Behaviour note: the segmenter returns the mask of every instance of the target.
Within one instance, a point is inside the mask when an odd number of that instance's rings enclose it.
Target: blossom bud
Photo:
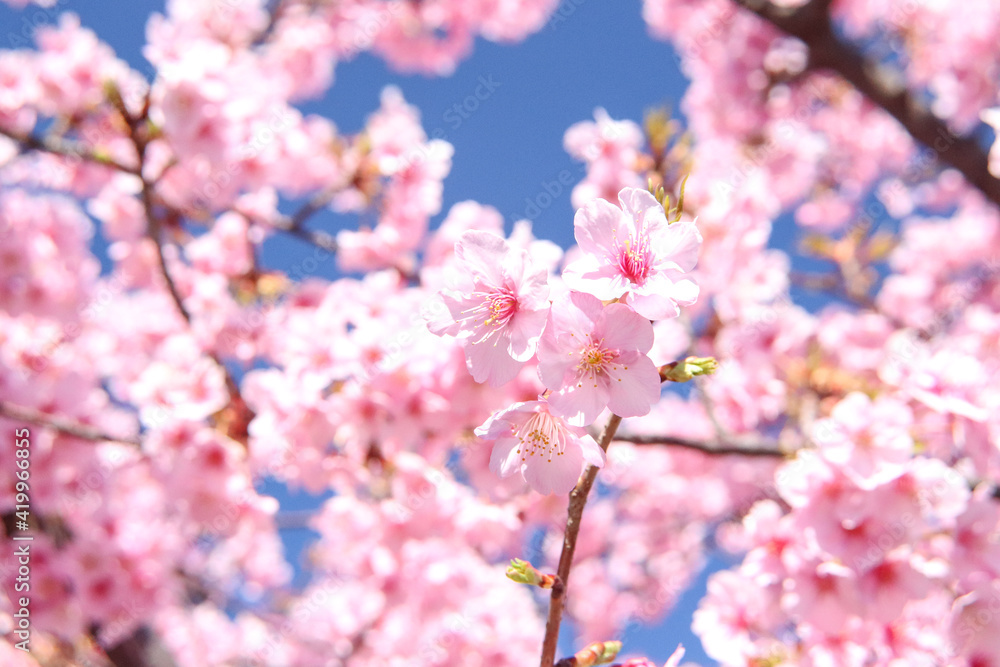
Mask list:
[[[543,574],[528,562],[516,558],[511,561],[510,565],[506,571],[506,576],[514,582],[538,586],[544,589],[552,588],[557,578],[557,575],[551,574]]]
[[[622,646],[622,642],[618,641],[610,641],[606,642],[596,642],[588,646],[566,662],[574,667],[591,667],[598,665],[609,663],[615,659]]]
[[[668,364],[660,368],[660,376],[663,381],[682,382],[687,382],[696,376],[712,374],[718,369],[718,361],[713,357],[687,357],[685,360]]]

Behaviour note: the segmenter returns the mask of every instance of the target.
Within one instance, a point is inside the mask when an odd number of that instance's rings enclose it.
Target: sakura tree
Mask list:
[[[148,75],[133,68],[76,17],[50,1],[4,0],[11,7],[52,14],[27,43],[0,51],[0,449],[4,552],[0,564],[0,663],[15,666],[502,666],[681,665],[685,652],[672,637],[647,658],[633,646],[636,627],[660,623],[715,553],[736,564],[712,574],[691,626],[712,659],[725,666],[1000,667],[1000,141],[1000,5],[922,0],[646,0],[640,8],[651,38],[670,42],[690,83],[676,117],[655,109],[642,118],[612,118],[603,108],[565,130],[564,146],[585,174],[572,188],[574,248],[560,248],[527,222],[471,200],[442,211],[443,182],[452,166],[453,145],[429,132],[398,89],[389,85],[358,134],[302,109],[332,89],[335,71],[367,51],[400,71],[447,77],[480,39],[514,44],[569,16],[579,2],[423,0],[171,0],[147,21]],[[304,565],[287,558],[283,532],[305,524],[317,534]],[[268,265],[261,248],[280,236],[301,240],[290,268]],[[281,508],[289,490],[313,495],[321,508],[305,516]],[[315,221],[329,209],[358,222],[334,233]],[[775,225],[796,225],[797,248],[775,247]],[[317,265],[335,260],[338,277],[319,277]]]

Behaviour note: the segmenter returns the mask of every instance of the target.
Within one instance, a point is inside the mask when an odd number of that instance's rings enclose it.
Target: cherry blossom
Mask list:
[[[503,478],[519,473],[534,491],[544,494],[566,494],[573,488],[586,463],[601,468],[606,460],[604,452],[583,428],[569,425],[551,411],[546,401],[539,400],[516,403],[494,414],[475,431],[478,436],[494,443],[490,463],[491,470]]]
[[[581,426],[592,423],[605,407],[621,417],[645,416],[660,394],[660,380],[658,371],[646,354],[653,344],[653,328],[650,322],[623,304],[615,303],[605,306],[595,297],[581,292],[570,292],[555,298],[545,330],[538,347],[539,371],[543,383],[554,392],[548,398],[549,404],[555,412],[564,416],[568,423]]]
[[[509,382],[534,354],[548,311],[547,270],[535,268],[526,250],[511,248],[503,238],[487,232],[469,231],[463,234],[455,245],[456,269],[454,274],[460,282],[459,288],[442,293],[452,320],[451,324],[432,324],[432,331],[460,336],[467,352],[469,371],[478,382],[488,381],[493,387]]]
[[[621,298],[641,315],[652,320],[675,317],[680,313],[679,306],[694,304],[698,295],[697,285],[684,275],[695,267],[702,238],[692,221],[684,221],[668,224],[662,205],[649,193],[635,188],[625,188],[619,195],[620,207],[600,199],[591,201],[577,212],[574,221],[576,239],[584,255],[565,268],[564,279],[571,288],[590,293],[602,300]]]

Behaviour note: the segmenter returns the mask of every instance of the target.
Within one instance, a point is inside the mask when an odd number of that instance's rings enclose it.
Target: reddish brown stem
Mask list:
[[[571,567],[580,529],[582,515],[591,489],[596,479],[598,468],[590,465],[570,495],[565,535],[557,572],[560,581],[552,590],[549,612],[542,650],[541,667],[553,667],[557,648],[559,632],[565,601]],[[605,452],[613,439],[622,418],[613,414],[604,429],[599,442],[600,446]]]

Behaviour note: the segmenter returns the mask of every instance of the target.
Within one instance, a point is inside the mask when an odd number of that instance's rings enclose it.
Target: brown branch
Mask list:
[[[845,300],[865,309],[876,310],[876,304],[870,296],[858,290],[853,290],[848,287],[848,281],[844,279],[844,272],[842,266],[837,274],[815,273],[792,271],[789,275],[790,282],[795,285],[814,292],[821,292],[833,297]]]
[[[307,509],[309,510],[288,510],[279,512],[274,516],[275,526],[277,530],[298,530],[311,528],[311,521],[318,516],[318,510]]]
[[[550,605],[541,655],[541,667],[553,667],[559,632],[571,567],[579,533],[583,511],[590,491],[596,479],[598,468],[589,464],[584,474],[570,494],[564,541],[557,570],[558,581],[552,589]],[[599,441],[600,448],[606,452],[623,418],[612,414]]]
[[[267,4],[271,5],[268,10],[268,23],[253,41],[250,46],[255,47],[260,46],[268,42],[272,36],[278,22],[286,9],[286,4],[285,0],[273,0]]]
[[[338,252],[338,245],[335,237],[325,232],[306,229],[301,222],[296,222],[296,216],[292,217],[283,217],[278,219],[274,225],[279,230],[303,240],[311,244],[329,252],[334,253]],[[309,206],[308,203],[303,210]]]
[[[282,215],[276,219],[257,221],[263,224],[270,226],[331,253],[337,253],[338,245],[334,236],[325,232],[310,230],[304,227],[308,219],[328,205],[336,194],[340,192],[340,188],[330,188],[314,195],[293,214],[289,216]],[[249,219],[258,219],[250,212],[237,211]]]
[[[50,428],[59,432],[85,440],[115,442],[139,447],[140,443],[138,438],[116,436],[103,432],[99,428],[29,408],[0,401],[0,417],[8,419],[36,424],[43,427]]]
[[[185,305],[167,264],[162,238],[163,229],[167,226],[166,222],[157,210],[154,200],[154,184],[141,175],[141,198],[145,216],[147,220],[147,235],[156,246],[159,269],[175,307],[190,328],[192,324],[192,317]],[[228,436],[246,445],[246,426],[252,417],[252,412],[242,397],[238,384],[218,355],[208,351],[208,355],[222,371],[230,400],[225,417],[228,423],[226,431]],[[146,151],[150,138],[144,115],[137,117],[131,115],[118,96],[112,96],[112,102],[130,129],[130,138],[136,151],[140,175],[145,161]],[[147,111],[149,106],[147,97],[143,114]],[[170,215],[179,215],[171,209]]]
[[[152,185],[143,177],[141,197],[145,214],[148,222],[147,229],[147,235],[153,242],[156,248],[160,273],[177,310],[186,322],[190,325],[192,320],[190,313],[184,304],[183,299],[176,285],[168,268],[164,247],[161,237],[163,224],[156,212],[153,201]]]
[[[756,457],[782,457],[788,454],[777,443],[766,441],[738,441],[720,440],[712,442],[680,437],[663,435],[617,435],[614,441],[627,442],[638,445],[650,446],[659,445],[676,446],[693,450],[712,455],[736,455]]]
[[[23,151],[40,151],[71,159],[77,159],[111,168],[134,175],[138,175],[140,170],[136,167],[131,167],[119,162],[108,156],[96,154],[79,142],[52,136],[41,137],[30,134],[20,134],[0,127],[0,135],[5,136],[17,143]]]
[[[848,81],[871,101],[894,117],[910,134],[914,139],[935,152],[940,161],[956,169],[991,202],[1000,206],[1000,181],[990,173],[987,153],[973,138],[957,136],[907,89],[880,73],[877,64],[868,61],[853,47],[839,40],[834,34],[828,11],[831,0],[816,0],[796,9],[786,9],[762,0],[733,0],[737,5],[749,10],[785,32],[803,41],[809,49],[808,68],[814,70],[832,70]]]
[[[294,214],[291,216],[290,221],[292,227],[302,227],[307,220],[314,214],[328,205],[341,190],[341,187],[330,187],[316,194]]]
[[[110,662],[117,667],[175,667],[175,661],[160,638],[147,625],[142,625],[132,633],[114,646],[106,649],[105,654]],[[92,636],[96,639],[98,632],[93,632]]]

